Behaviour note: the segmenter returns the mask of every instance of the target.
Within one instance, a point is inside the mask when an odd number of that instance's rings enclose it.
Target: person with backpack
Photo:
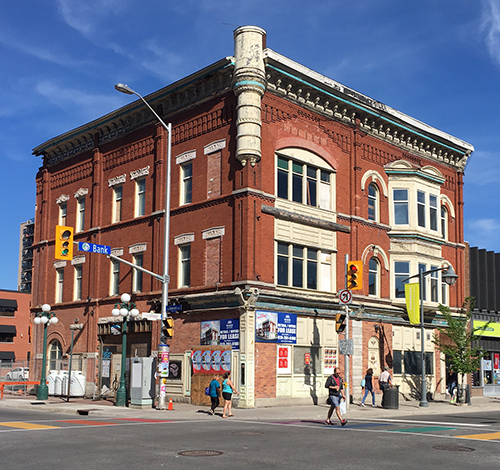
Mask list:
[[[209,413],[212,415],[214,415],[215,410],[219,405],[220,386],[219,379],[219,374],[215,374],[213,380],[210,382],[209,387],[209,395],[211,399],[211,407]]]
[[[325,424],[330,425],[332,424],[331,419],[334,409],[342,426],[346,426],[347,420],[343,419],[340,410],[340,406],[341,400],[345,400],[345,395],[344,390],[343,381],[340,375],[340,369],[336,367],[333,374],[328,377],[325,386],[329,391],[329,402],[330,406]]]

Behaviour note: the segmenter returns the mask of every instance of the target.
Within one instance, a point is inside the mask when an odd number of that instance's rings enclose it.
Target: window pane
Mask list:
[[[279,285],[288,285],[288,257],[280,255],[278,255],[277,270],[278,270],[277,275],[278,276],[277,283]]]
[[[182,188],[183,196],[183,204],[188,204],[192,202],[192,162],[182,165],[183,181],[183,190]]]
[[[318,255],[318,251],[313,249],[307,249],[307,256],[308,259],[307,264],[307,289],[318,289],[318,266],[317,261]]]
[[[282,170],[278,170],[278,196],[279,198],[288,199],[288,172]]]
[[[379,264],[375,258],[371,258],[369,262],[369,295],[377,295],[378,283],[378,268]]]
[[[308,177],[307,184],[307,204],[315,207],[317,204],[317,183],[316,179],[309,179]]]
[[[181,286],[190,286],[190,255],[191,249],[190,245],[185,245],[180,248],[181,254]]]
[[[374,184],[370,184],[368,188],[368,220],[376,220],[377,190]]]
[[[402,372],[402,351],[397,350],[393,350],[393,373],[396,374],[401,374]]]
[[[430,229],[433,230],[437,231],[437,197],[432,195],[431,194],[429,198],[430,212]]]
[[[394,202],[394,210],[395,224],[399,224],[404,225],[408,224],[409,220],[408,211],[408,190],[395,189],[393,192]]]
[[[423,282],[421,287],[422,289],[422,296],[423,300],[426,300],[427,298],[426,294],[427,288],[427,277],[424,276]],[[426,265],[424,264],[419,263],[418,267],[419,271],[419,273],[427,271],[426,270]]]
[[[303,185],[302,181],[302,176],[294,173],[292,176],[292,201],[302,203],[302,191]]]
[[[425,193],[418,191],[417,194],[417,205],[418,221],[418,225],[422,227],[426,227],[425,218]]]
[[[444,206],[441,206],[441,234],[444,239],[446,239],[446,231],[447,233],[446,226],[446,219],[447,219],[446,215],[446,210]]]
[[[303,287],[303,259],[297,258],[293,258],[293,262],[292,264],[293,268],[292,277],[293,277],[292,282],[293,287]]]
[[[285,169],[283,170],[288,170],[288,160],[281,157],[278,157],[278,168]]]
[[[395,267],[395,298],[405,298],[405,292],[404,285],[407,281],[403,282],[403,280],[409,277],[409,262],[404,262],[396,261],[394,265]]]
[[[303,174],[303,166],[301,163],[293,162],[292,163],[292,171],[301,175]]]

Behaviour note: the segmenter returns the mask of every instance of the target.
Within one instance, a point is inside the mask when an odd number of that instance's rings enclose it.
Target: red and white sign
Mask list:
[[[352,301],[352,293],[351,291],[346,289],[341,289],[343,290],[339,290],[339,303],[342,305],[346,305],[351,303]]]
[[[291,346],[278,346],[277,357],[277,374],[291,374]]]

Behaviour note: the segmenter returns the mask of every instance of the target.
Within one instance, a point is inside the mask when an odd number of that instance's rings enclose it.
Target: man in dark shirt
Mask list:
[[[325,387],[329,389],[329,396],[330,406],[325,424],[332,425],[331,419],[334,409],[337,416],[342,426],[346,426],[347,420],[343,419],[340,410],[340,406],[341,400],[345,400],[345,396],[342,377],[341,379],[340,375],[340,370],[338,367],[334,369],[334,373],[330,376],[328,378],[326,382]]]

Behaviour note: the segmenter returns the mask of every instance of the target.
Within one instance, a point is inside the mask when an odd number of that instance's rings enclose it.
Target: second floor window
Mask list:
[[[190,204],[192,201],[192,162],[189,162],[181,165],[181,177],[182,181],[181,194],[181,204]]]
[[[85,197],[80,197],[77,201],[77,215],[76,232],[79,232],[84,231],[85,219]]]
[[[82,298],[82,280],[83,266],[81,265],[76,265],[74,268],[74,300],[81,300]]]
[[[120,271],[120,262],[118,261],[111,261],[111,267],[110,290],[110,295],[119,295],[119,291]]]
[[[447,239],[447,220],[448,220],[446,207],[443,204],[441,207],[441,234],[443,239]]]
[[[64,268],[60,268],[56,270],[56,300],[55,298],[56,303],[59,303],[63,302],[64,279]]]
[[[371,183],[368,187],[368,220],[377,221],[378,219],[378,189],[375,184]]]
[[[191,244],[180,245],[179,248],[180,263],[179,270],[179,287],[186,287],[190,286],[191,256]]]
[[[136,197],[135,216],[137,217],[145,215],[146,190],[146,178],[141,178],[136,180]]]
[[[379,294],[379,264],[376,258],[372,257],[369,261],[369,295],[378,296]]]
[[[132,288],[133,292],[142,292],[143,280],[143,272],[137,269],[133,269],[133,284]],[[133,256],[133,262],[136,266],[143,267],[143,253],[138,253]]]
[[[393,192],[394,214],[394,220],[395,224],[400,225],[408,225],[409,221],[408,204],[408,189],[394,189]]]
[[[405,298],[405,291],[404,284],[407,282],[402,282],[406,279],[410,277],[410,263],[405,261],[395,261],[394,264],[395,298]]]

